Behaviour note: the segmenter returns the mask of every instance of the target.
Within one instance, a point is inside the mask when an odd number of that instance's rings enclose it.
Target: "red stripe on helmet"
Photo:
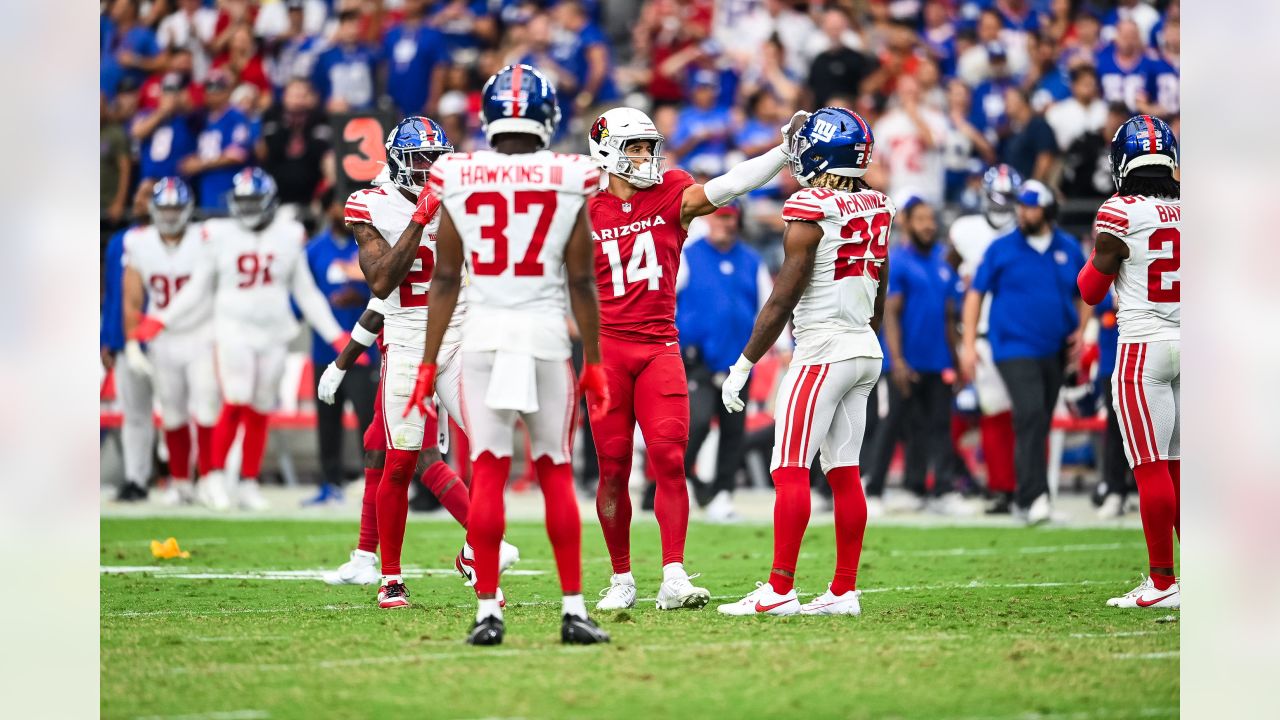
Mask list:
[[[512,110],[512,117],[520,117],[520,110],[519,95],[522,79],[522,73],[523,65],[517,64],[513,66],[513,71],[511,81]]]
[[[1147,127],[1149,134],[1150,141],[1149,146],[1149,153],[1154,155],[1157,151],[1156,132],[1151,116],[1145,114],[1141,116]]]

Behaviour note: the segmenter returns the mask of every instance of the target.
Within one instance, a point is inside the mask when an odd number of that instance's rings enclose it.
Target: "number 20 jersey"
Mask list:
[[[1129,257],[1123,261],[1114,283],[1118,309],[1119,343],[1131,343],[1178,340],[1180,335],[1180,200],[1118,195],[1107,200],[1099,209],[1094,224],[1095,232],[1112,234],[1128,245]]]
[[[491,151],[445,155],[432,166],[427,187],[444,204],[462,240],[469,277],[467,318],[463,325],[462,349],[469,352],[504,351],[530,355],[543,360],[558,360],[570,357],[570,342],[565,318],[567,310],[564,262],[565,249],[586,199],[598,189],[599,171],[586,156],[545,151],[507,155]]]
[[[670,170],[664,173],[662,183],[637,191],[628,201],[603,191],[588,201],[596,252],[595,264],[601,311],[601,335],[624,340],[669,343],[679,339],[675,323],[676,299],[675,285],[682,247],[688,232],[681,226],[681,202],[684,191],[694,183],[692,176],[684,170]]]
[[[404,281],[383,300],[384,338],[385,343],[421,348],[425,343],[429,290],[434,264],[436,237],[440,221],[439,202],[433,197],[428,197],[430,219],[423,231],[415,259]],[[345,221],[348,225],[369,224],[392,246],[396,245],[416,209],[416,204],[404,196],[394,184],[387,184],[359,190],[349,196],[345,209]],[[465,309],[464,298],[460,295],[445,342],[457,342],[456,330],[460,325]]]
[[[817,250],[812,278],[793,311],[793,332],[796,344],[792,363],[799,365],[827,364],[855,357],[881,358],[883,354],[877,337],[870,325],[883,268],[888,252],[888,235],[897,209],[890,199],[879,191],[865,190],[854,193],[807,187],[795,193],[784,204],[782,215],[785,221],[805,221],[817,223],[824,233]]]

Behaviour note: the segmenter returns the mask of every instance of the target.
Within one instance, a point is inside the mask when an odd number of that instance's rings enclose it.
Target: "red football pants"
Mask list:
[[[689,431],[688,387],[683,363],[677,343],[634,342],[601,336],[602,361],[609,385],[610,407],[601,417],[589,417],[601,472],[597,496],[597,511],[615,573],[630,572],[629,531],[632,512],[628,491],[635,426],[638,422],[645,439],[649,473],[656,480],[655,514],[660,527],[663,565],[683,561],[689,510],[684,461]]]

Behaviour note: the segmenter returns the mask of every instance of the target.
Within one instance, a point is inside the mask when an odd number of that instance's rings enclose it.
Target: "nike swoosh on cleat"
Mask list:
[[[783,601],[769,605],[762,605],[757,599],[754,608],[757,613],[763,613],[781,606],[793,601],[793,599],[785,599]]]
[[[1176,593],[1169,593],[1165,595],[1149,601],[1144,601],[1143,599],[1139,598],[1135,600],[1136,604],[1140,607],[1149,607],[1161,601],[1170,597]]]

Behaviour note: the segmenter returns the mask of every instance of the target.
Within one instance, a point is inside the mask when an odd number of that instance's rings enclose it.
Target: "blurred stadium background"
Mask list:
[[[197,192],[199,217],[220,215],[232,173],[246,165],[264,166],[279,182],[284,211],[302,218],[314,235],[346,235],[332,208],[378,174],[386,131],[402,116],[421,113],[440,120],[458,150],[483,147],[476,114],[479,87],[492,72],[513,61],[534,64],[556,82],[565,119],[555,149],[585,153],[587,131],[599,112],[622,103],[648,111],[667,138],[666,159],[704,180],[777,144],[779,126],[796,110],[839,104],[862,112],[877,135],[876,159],[867,179],[903,206],[916,197],[938,212],[940,239],[956,217],[981,211],[981,174],[998,162],[1051,186],[1061,198],[1060,224],[1090,250],[1089,222],[1110,187],[1107,144],[1118,123],[1138,111],[1160,115],[1178,132],[1180,9],[1178,0],[267,0],[114,0],[101,3],[101,245],[105,288],[119,268],[107,262],[111,240],[143,218],[150,184],[161,176],[181,174]],[[313,377],[327,360],[306,334],[298,337],[270,438],[266,474],[306,496],[319,478]],[[1097,399],[1106,376],[1094,366],[1059,405],[1051,447],[1054,481],[1064,494],[1098,493],[1106,410]],[[797,187],[786,172],[745,200],[735,232],[773,270],[781,259],[781,202]],[[113,331],[118,305],[103,297],[102,480],[105,489],[122,481],[117,436],[121,418],[110,371],[122,339]],[[982,495],[986,478],[972,398],[961,392],[951,410],[956,453],[946,478],[971,497]],[[766,488],[773,388],[766,366],[753,384],[746,459],[736,476],[740,485]],[[888,484],[896,487],[900,470],[892,440],[876,443],[870,430],[862,466],[876,466],[875,447],[885,447]],[[1106,353],[1108,317],[1091,324],[1086,359]],[[579,442],[579,473],[584,492],[594,483],[590,445]],[[715,471],[715,431],[699,456],[697,474],[709,480]],[[359,476],[358,434],[353,428],[345,442],[348,476]],[[890,416],[889,373],[881,379],[879,414]],[[712,231],[708,222],[691,227],[691,241]],[[774,357],[774,370],[788,359],[784,347]],[[358,267],[341,268],[358,285]]]

